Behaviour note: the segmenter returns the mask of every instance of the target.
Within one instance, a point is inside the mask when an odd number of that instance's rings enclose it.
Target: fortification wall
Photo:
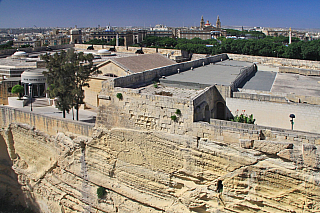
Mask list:
[[[91,136],[93,130],[94,124],[89,124],[81,122],[68,120],[60,118],[51,117],[34,113],[21,111],[21,110],[4,106],[0,106],[0,127],[3,128],[8,126],[12,123],[20,123],[27,124],[34,127],[34,128],[47,133],[47,134],[54,135],[60,132],[72,132],[76,134],[87,136]]]
[[[228,57],[235,60],[240,61],[255,62],[263,64],[267,64],[277,66],[284,66],[298,68],[309,69],[316,70],[320,70],[320,62],[316,61],[302,60],[295,59],[277,58],[273,57],[255,56],[246,55],[234,54],[228,53]]]
[[[0,188],[5,188],[6,184],[10,186],[8,192],[6,200],[16,204],[25,197],[31,198],[26,203],[37,212],[159,212],[243,212],[267,211],[272,212],[315,212],[320,210],[319,185],[319,146],[304,143],[300,145],[293,143],[256,140],[238,140],[238,144],[230,146],[226,143],[218,142],[204,138],[178,135],[149,131],[140,131],[129,129],[116,129],[108,130],[98,128],[92,138],[80,137],[72,134],[68,135],[60,133],[51,137],[26,125],[11,125],[4,131],[0,131],[0,140],[1,154],[1,167],[4,162],[12,165],[12,178],[8,172],[1,173]],[[223,181],[224,188],[218,200],[216,190],[218,180]],[[97,190],[101,186],[107,193],[98,199]],[[199,129],[210,129],[209,124],[197,123]],[[24,189],[15,191],[14,187]]]
[[[260,125],[280,128],[287,129],[291,129],[291,125],[289,115],[294,113],[296,117],[294,120],[294,129],[297,130],[311,132],[320,133],[320,106],[316,105],[301,104],[295,103],[278,103],[263,101],[248,100],[244,99],[232,98],[227,98],[226,102],[229,109],[234,116],[239,109],[239,116],[244,109],[246,114],[253,114],[256,120],[256,124]]]

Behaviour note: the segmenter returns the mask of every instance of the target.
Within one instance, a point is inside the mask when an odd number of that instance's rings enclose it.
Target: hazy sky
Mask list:
[[[199,26],[200,19],[203,14],[205,21],[209,20],[214,26],[218,14],[223,25],[245,26],[280,27],[305,28],[320,28],[319,24],[320,16],[320,0],[218,0],[121,0],[0,0],[0,28],[29,27],[72,27],[76,25],[79,27],[93,27],[110,25],[113,26],[144,26],[148,27],[157,24],[162,24],[175,27],[180,26]]]

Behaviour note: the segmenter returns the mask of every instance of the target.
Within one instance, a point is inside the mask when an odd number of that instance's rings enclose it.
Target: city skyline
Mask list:
[[[125,0],[113,1],[108,1],[98,0],[94,1],[82,0],[72,0],[66,1],[58,0],[54,1],[34,0],[25,1],[21,0],[9,1],[11,0],[0,0],[0,28],[39,27],[72,27],[76,25],[79,27],[96,27],[99,25],[102,27],[109,25],[122,27],[133,26],[149,27],[157,24],[161,24],[172,27],[187,26],[199,26],[200,19],[203,14],[205,21],[209,20],[214,25],[219,14],[223,26],[250,26],[294,28],[320,28],[316,20],[319,20],[320,16],[317,10],[320,5],[319,1],[311,0],[307,2],[295,0],[291,1],[287,0],[253,1],[254,0],[234,1],[229,0],[221,1],[195,1],[191,0],[181,1],[170,1],[166,0],[160,1],[153,1],[139,0],[134,2],[130,2]]]

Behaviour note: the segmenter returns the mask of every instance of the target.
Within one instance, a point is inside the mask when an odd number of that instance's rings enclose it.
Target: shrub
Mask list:
[[[97,194],[98,198],[102,198],[106,193],[106,188],[105,188],[101,186],[97,189]]]
[[[254,124],[254,123],[256,119],[253,118],[253,114],[250,115],[250,116],[242,114],[239,116],[237,115],[232,118],[231,121],[235,122],[246,123],[250,124]]]
[[[171,120],[176,121],[177,120],[177,116],[176,115],[172,115],[174,116],[171,116]]]
[[[119,100],[122,100],[123,98],[122,93],[117,93],[116,96]]]
[[[18,94],[19,94],[19,99],[21,99],[21,95],[24,91],[24,87],[20,85],[16,85],[11,89],[11,93]]]
[[[181,114],[181,113],[180,109],[177,109],[175,113],[180,116]]]
[[[158,86],[157,82],[153,82],[153,84],[154,88],[158,88]]]

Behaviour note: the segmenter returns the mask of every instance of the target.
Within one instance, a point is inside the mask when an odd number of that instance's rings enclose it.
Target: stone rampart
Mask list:
[[[50,135],[54,135],[60,132],[73,132],[71,133],[87,136],[91,136],[93,131],[94,124],[90,124],[77,121],[73,121],[60,118],[56,118],[38,114],[34,113],[21,111],[21,110],[4,106],[0,106],[0,128],[4,128],[8,126],[12,123],[20,123],[27,124],[41,131],[45,132]]]
[[[293,59],[281,58],[270,57],[258,56],[242,55],[238,54],[234,54],[228,53],[228,57],[235,60],[240,61],[255,62],[263,64],[267,64],[277,66],[281,66],[299,68],[316,70],[320,70],[320,62],[316,61],[304,60]]]

